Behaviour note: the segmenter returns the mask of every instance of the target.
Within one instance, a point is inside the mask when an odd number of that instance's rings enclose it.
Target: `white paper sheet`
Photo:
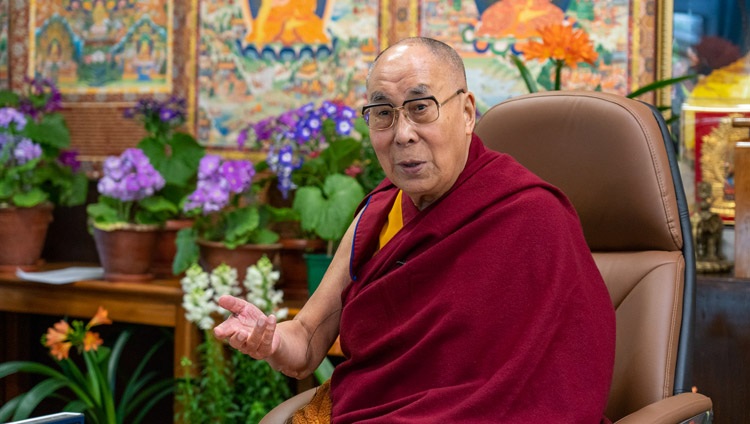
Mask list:
[[[47,271],[35,272],[27,272],[17,268],[16,275],[20,278],[26,280],[51,284],[65,284],[83,280],[102,279],[104,274],[102,267],[69,267],[60,269]]]

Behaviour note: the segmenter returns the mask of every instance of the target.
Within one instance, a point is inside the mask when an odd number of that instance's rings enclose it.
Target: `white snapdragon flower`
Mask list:
[[[213,301],[217,304],[219,298],[223,295],[229,295],[236,296],[242,293],[237,280],[237,270],[223,263],[210,272],[210,283],[215,292]],[[226,316],[228,312],[220,308],[219,308]]]
[[[215,295],[215,290],[211,287],[209,275],[202,270],[200,266],[195,264],[186,271],[186,275],[181,281],[183,292],[183,307],[186,312],[186,319],[196,324],[200,329],[205,330],[209,329],[213,327],[214,321],[211,315],[218,311],[219,308],[214,299]]]
[[[277,306],[283,302],[283,291],[274,289],[274,286],[280,277],[280,273],[273,270],[273,265],[268,257],[264,255],[256,264],[247,269],[246,276],[243,284],[247,291],[246,299],[260,309],[266,314],[274,313],[278,318],[285,318],[288,312],[287,308],[279,309]]]

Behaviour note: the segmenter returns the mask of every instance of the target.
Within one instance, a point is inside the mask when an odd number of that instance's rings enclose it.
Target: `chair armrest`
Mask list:
[[[297,410],[310,403],[316,393],[317,387],[309,389],[294,396],[278,405],[273,409],[261,420],[259,424],[284,424]]]
[[[712,404],[711,399],[701,394],[695,393],[683,393],[678,395],[672,396],[647,406],[618,420],[615,424],[677,424],[698,416],[704,414],[709,414],[712,410]],[[707,423],[712,421],[703,421]]]

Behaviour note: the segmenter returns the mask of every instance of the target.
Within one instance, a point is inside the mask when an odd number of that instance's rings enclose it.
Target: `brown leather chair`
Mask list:
[[[589,91],[563,92],[556,91],[524,95],[507,100],[491,108],[480,118],[475,131],[489,148],[509,154],[542,178],[563,190],[573,203],[580,217],[585,236],[606,283],[616,310],[617,329],[615,367],[606,416],[619,423],[679,423],[693,419],[703,422],[712,420],[712,404],[709,398],[692,392],[691,367],[695,301],[695,263],[688,209],[671,138],[660,112],[645,103],[616,95]]]
[[[585,236],[608,287],[616,309],[617,329],[615,368],[606,416],[617,423],[653,423],[712,422],[712,403],[708,397],[692,392],[691,370],[693,317],[695,300],[695,264],[687,205],[670,137],[660,113],[645,103],[610,94],[583,92],[547,92],[515,97],[493,107],[482,116],[475,130],[488,147],[509,154],[541,177],[562,189],[572,201],[581,219]],[[311,390],[289,400],[272,411],[261,423],[280,423],[313,396]]]

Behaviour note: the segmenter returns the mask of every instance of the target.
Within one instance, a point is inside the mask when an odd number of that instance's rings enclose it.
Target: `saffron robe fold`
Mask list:
[[[507,155],[487,150],[476,136],[472,140],[468,163],[451,190],[421,212],[403,195],[404,227],[379,251],[378,237],[398,190],[387,179],[362,202],[364,210],[356,226],[350,270],[352,281],[342,293],[341,346],[347,359],[336,367],[331,382],[333,423],[599,423],[603,417],[613,369],[615,342],[615,320],[612,302],[583,237],[578,216],[565,196],[556,188],[544,182]]]

